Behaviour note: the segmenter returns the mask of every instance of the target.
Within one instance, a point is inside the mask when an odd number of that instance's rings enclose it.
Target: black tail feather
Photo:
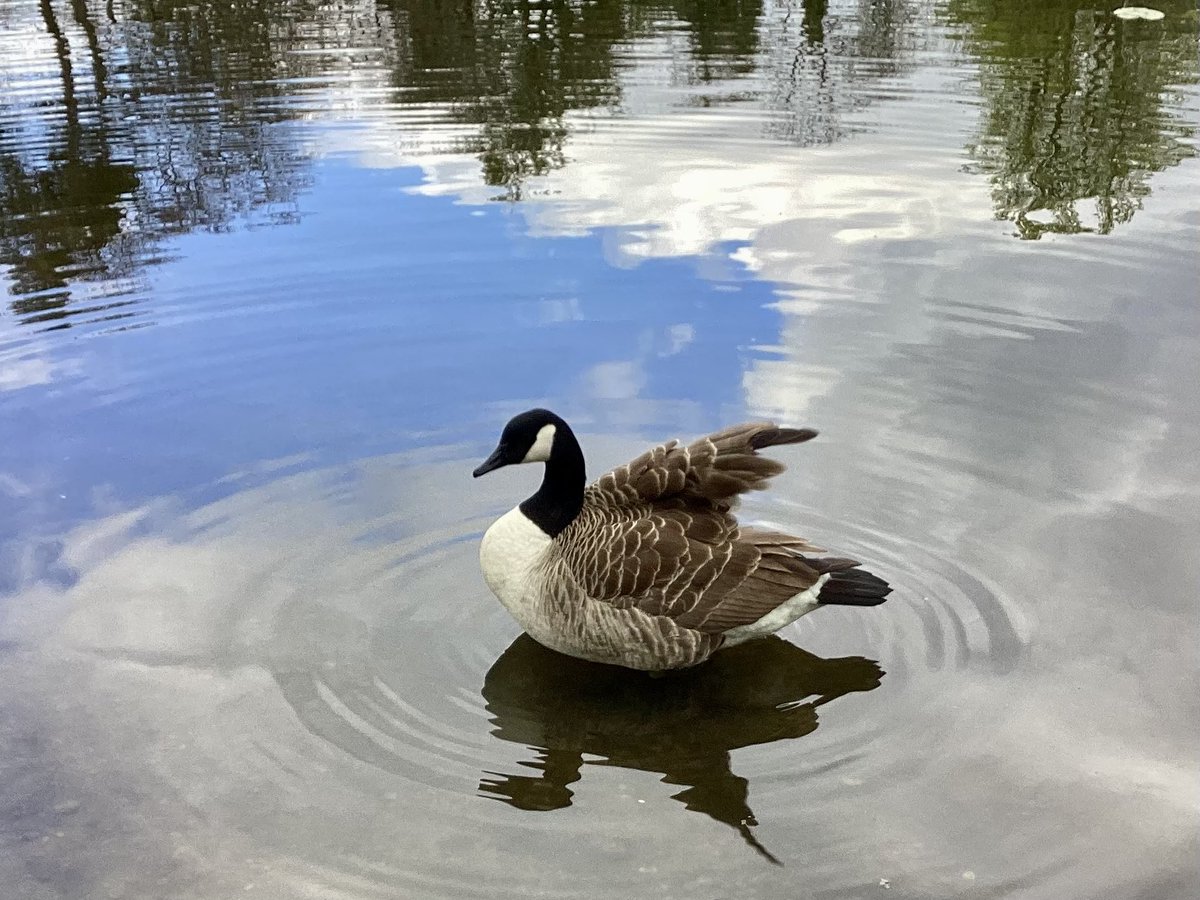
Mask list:
[[[757,450],[772,446],[804,442],[810,440],[818,435],[818,431],[808,428],[794,428],[775,426],[771,426],[761,430],[750,438],[749,444],[753,449]]]
[[[891,591],[889,584],[882,579],[862,569],[829,566],[825,571],[831,571],[829,579],[823,586],[817,598],[819,603],[828,605],[873,606],[883,603]],[[809,560],[810,565],[822,563],[824,560]],[[845,563],[844,559],[830,562]]]

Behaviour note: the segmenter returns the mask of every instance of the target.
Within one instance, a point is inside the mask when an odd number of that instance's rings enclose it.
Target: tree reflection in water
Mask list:
[[[224,231],[245,220],[295,221],[297,197],[311,182],[305,138],[286,124],[308,114],[313,83],[329,87],[346,69],[365,66],[397,90],[367,101],[429,110],[468,127],[454,131],[457,151],[479,157],[481,178],[504,201],[526,198],[539,176],[568,164],[572,111],[602,108],[621,114],[624,72],[638,59],[671,81],[673,102],[692,107],[757,101],[764,136],[801,146],[835,142],[855,128],[847,117],[879,94],[868,86],[910,70],[929,31],[914,0],[799,0],[783,3],[748,0],[602,0],[584,4],[569,2],[386,0],[350,6],[283,0],[251,4],[133,0],[38,0],[36,7],[4,7],[20,20],[21,60],[0,68],[0,80],[38,87],[0,92],[0,263],[8,269],[12,310],[22,323],[65,328],[79,312],[105,319],[129,315],[130,282],[162,255],[163,240],[192,230]],[[967,148],[973,166],[990,179],[996,217],[1014,222],[1020,236],[1110,230],[1131,219],[1150,190],[1150,175],[1193,155],[1192,128],[1173,112],[1176,86],[1196,80],[1195,4],[1169,0],[1162,22],[1122,22],[1102,4],[1080,0],[949,0],[943,16],[978,61],[984,112],[979,138]]]
[[[297,193],[309,183],[295,141],[272,127],[291,116],[265,101],[288,90],[277,82],[282,54],[292,41],[299,3],[241,4],[172,2],[99,4],[73,0],[65,12],[51,0],[39,0],[40,23],[53,42],[59,85],[57,97],[7,94],[0,115],[0,262],[10,267],[15,312],[24,322],[68,325],[67,315],[94,311],[69,307],[72,285],[103,280],[115,296],[93,308],[96,312],[124,305],[122,281],[159,256],[156,248],[164,238],[194,230],[226,231],[236,219],[263,208],[287,218]],[[33,56],[21,78],[40,71],[46,61]],[[128,314],[111,311],[104,319]]]
[[[1167,107],[1181,84],[1196,81],[1196,4],[1178,0],[1157,4],[1167,15],[1160,22],[1124,21],[1110,14],[1112,5],[1076,0],[950,0],[947,17],[960,28],[968,50],[978,58],[984,118],[979,139],[967,148],[977,170],[990,178],[996,218],[1013,221],[1021,238],[1036,239],[1047,233],[1108,232],[1130,220],[1150,192],[1150,176],[1196,153],[1189,141],[1195,130]]]
[[[839,118],[855,105],[851,85],[894,70],[879,61],[903,54],[902,0],[854,4],[830,12],[826,0],[805,0],[800,17],[791,6],[739,0],[712,3],[611,0],[582,4],[556,0],[536,6],[504,0],[481,3],[386,0],[349,8],[285,0],[251,4],[129,1],[111,3],[39,0],[37,15],[24,21],[25,32],[49,36],[53,53],[34,53],[8,77],[54,74],[58,92],[36,96],[5,92],[0,111],[0,262],[10,267],[14,311],[23,322],[66,328],[78,312],[124,317],[131,277],[160,257],[162,240],[193,230],[222,231],[259,214],[276,223],[294,220],[297,195],[309,185],[308,162],[298,130],[280,127],[304,114],[306,84],[336,76],[336,49],[365,50],[399,90],[395,103],[427,108],[469,126],[455,149],[479,157],[482,181],[498,189],[497,199],[521,200],[534,178],[568,163],[569,112],[622,105],[620,74],[637,39],[667,41],[671,80],[694,87],[684,102],[705,105],[740,101],[739,82],[775,111],[765,127],[774,136],[799,144],[830,142],[844,134]],[[856,54],[874,59],[868,67],[853,64]],[[830,63],[826,39],[840,47]],[[80,294],[95,302],[81,307]]]

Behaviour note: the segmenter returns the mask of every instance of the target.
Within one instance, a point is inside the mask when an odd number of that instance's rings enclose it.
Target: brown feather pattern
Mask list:
[[[682,446],[674,441],[658,446],[608,473],[586,489],[583,507],[578,517],[554,540],[560,551],[550,561],[557,578],[573,584],[589,598],[616,610],[635,610],[645,615],[626,616],[642,641],[677,648],[682,639],[697,662],[721,645],[721,632],[756,621],[793,596],[813,586],[822,573],[857,564],[848,560],[809,560],[800,554],[821,551],[803,539],[774,531],[740,527],[731,512],[740,493],[761,489],[786,467],[757,453],[761,448],[810,440],[817,432],[765,424],[740,424]]]

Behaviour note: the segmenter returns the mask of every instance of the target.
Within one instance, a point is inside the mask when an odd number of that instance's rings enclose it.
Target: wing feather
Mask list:
[[[656,447],[606,474],[587,489],[581,514],[557,539],[566,571],[588,597],[621,608],[637,608],[650,615],[666,617],[677,625],[713,635],[760,618],[786,600],[816,583],[819,573],[799,554],[820,550],[803,539],[772,530],[739,527],[730,510],[741,493],[762,488],[786,467],[757,453],[767,447],[806,441],[817,435],[813,430],[785,428],[767,422],[735,425],[681,447],[675,440]]]
[[[815,430],[782,428],[772,423],[749,423],[732,427],[697,440],[685,447],[673,441],[648,450],[630,462],[602,476],[590,489],[597,500],[613,506],[662,502],[669,499],[679,500],[689,507],[729,509],[738,494],[764,488],[770,478],[783,472],[786,466],[775,460],[758,455],[758,451],[767,447],[806,441],[816,436]]]

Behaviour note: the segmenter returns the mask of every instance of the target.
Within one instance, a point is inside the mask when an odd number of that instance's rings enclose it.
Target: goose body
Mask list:
[[[827,557],[803,539],[777,532],[739,526],[732,512],[739,493],[763,487],[784,465],[758,454],[761,448],[810,440],[817,432],[765,424],[737,425],[682,446],[674,441],[658,446],[587,486],[582,451],[567,423],[548,410],[523,412],[508,423],[494,452],[475,472],[476,477],[508,464],[542,462],[547,468],[540,490],[496,521],[485,533],[480,548],[481,568],[491,590],[530,636],[547,647],[575,657],[649,671],[687,667],[703,661],[719,649],[773,633],[820,606],[832,604],[867,606],[882,603],[891,589],[884,581],[862,570],[854,560]]]

